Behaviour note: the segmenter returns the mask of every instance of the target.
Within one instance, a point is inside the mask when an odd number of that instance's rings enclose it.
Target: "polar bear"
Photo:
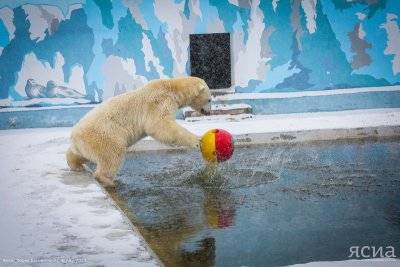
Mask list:
[[[146,136],[150,136],[163,143],[170,145],[179,145],[194,148],[199,146],[199,137],[191,133],[186,129],[180,126],[175,120],[177,110],[182,107],[189,106],[201,113],[208,115],[211,109],[211,94],[205,81],[195,77],[186,77],[181,78],[154,80],[140,89],[110,98],[89,112],[73,127],[71,135],[71,144],[66,154],[67,162],[71,169],[77,171],[84,171],[83,164],[89,161],[97,164],[95,174],[96,179],[106,186],[113,186],[114,179],[124,161],[127,148]]]

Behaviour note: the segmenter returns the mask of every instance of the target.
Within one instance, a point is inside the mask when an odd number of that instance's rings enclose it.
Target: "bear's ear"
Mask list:
[[[201,92],[206,89],[205,85],[201,84],[199,86],[199,90],[198,88],[199,92]]]

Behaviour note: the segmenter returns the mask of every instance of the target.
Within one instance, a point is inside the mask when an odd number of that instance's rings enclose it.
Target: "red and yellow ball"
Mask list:
[[[220,129],[213,129],[206,132],[203,136],[201,140],[201,149],[202,155],[204,159],[210,162],[215,163],[223,162],[231,158],[233,154],[234,148],[234,143],[232,135],[228,132],[224,130]]]

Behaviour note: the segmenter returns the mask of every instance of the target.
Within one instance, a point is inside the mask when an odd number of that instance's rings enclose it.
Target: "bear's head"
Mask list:
[[[210,115],[211,109],[211,98],[212,100],[211,94],[209,88],[206,83],[202,80],[197,84],[197,86],[198,94],[190,104],[190,107],[199,112],[205,115]]]

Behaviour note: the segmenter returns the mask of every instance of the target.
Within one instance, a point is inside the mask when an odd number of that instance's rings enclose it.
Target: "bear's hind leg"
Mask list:
[[[72,152],[71,148],[69,148],[66,153],[66,157],[68,165],[71,169],[75,171],[82,172],[86,169],[83,167],[85,166],[81,165],[89,161],[85,158]]]
[[[114,180],[117,175],[118,172],[124,161],[125,157],[125,151],[117,153],[113,153],[113,155],[107,154],[98,159],[97,160],[97,165],[95,173],[95,178],[106,187],[113,187],[114,185]]]

